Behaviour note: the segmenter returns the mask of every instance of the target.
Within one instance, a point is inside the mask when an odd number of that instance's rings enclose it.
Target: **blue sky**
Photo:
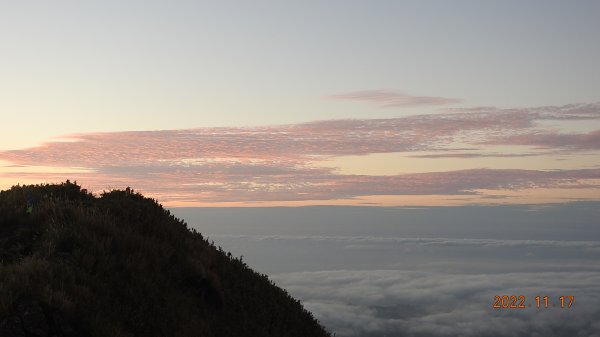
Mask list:
[[[177,128],[196,126],[262,125],[347,117],[383,117],[407,112],[334,104],[320,98],[325,95],[365,89],[403,90],[413,94],[461,98],[470,106],[523,107],[599,101],[600,69],[595,65],[600,53],[596,33],[600,28],[595,15],[600,8],[596,1],[535,1],[330,1],[283,3],[272,1],[246,2],[220,1],[209,2],[179,1],[89,1],[81,4],[68,1],[20,1],[0,3],[3,47],[3,109],[16,122],[23,121],[30,125],[51,123],[60,132],[102,131]]]

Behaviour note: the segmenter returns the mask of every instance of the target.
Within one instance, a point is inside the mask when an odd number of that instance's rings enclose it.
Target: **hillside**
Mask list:
[[[200,234],[176,218],[154,201],[128,189],[108,192],[96,197],[69,181],[58,185],[17,186],[0,193],[0,337],[99,336],[278,336],[329,336],[308,311],[284,290],[276,286],[265,276],[251,270],[244,262],[210,243]]]

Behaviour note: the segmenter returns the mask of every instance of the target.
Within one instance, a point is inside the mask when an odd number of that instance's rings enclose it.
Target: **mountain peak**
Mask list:
[[[215,246],[183,221],[176,218],[154,200],[146,198],[130,189],[109,191],[99,196],[92,195],[75,183],[69,181],[60,184],[17,186],[0,193],[0,334],[4,337],[37,336],[275,336],[330,336],[301,304],[263,275],[252,270],[243,261]]]

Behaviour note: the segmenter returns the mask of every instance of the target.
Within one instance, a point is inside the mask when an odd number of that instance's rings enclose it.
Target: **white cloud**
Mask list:
[[[431,272],[384,270],[357,271],[353,270],[303,272],[280,274],[271,276],[277,283],[302,300],[305,306],[315,314],[318,319],[341,336],[564,336],[600,336],[600,325],[595,322],[600,313],[600,272],[569,272],[462,274],[447,274]],[[495,295],[522,295],[533,305],[524,309],[492,309],[492,303]],[[556,305],[560,303],[558,297],[562,295],[575,295],[574,306],[570,309],[553,308],[536,309],[534,299],[535,295],[549,296]]]

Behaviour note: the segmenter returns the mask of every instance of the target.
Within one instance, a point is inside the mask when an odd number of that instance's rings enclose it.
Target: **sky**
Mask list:
[[[17,184],[56,182],[72,179],[94,192],[129,186],[170,206],[442,205],[550,203],[600,199],[600,85],[598,1],[299,1],[295,2],[193,1],[0,1],[0,189]]]

